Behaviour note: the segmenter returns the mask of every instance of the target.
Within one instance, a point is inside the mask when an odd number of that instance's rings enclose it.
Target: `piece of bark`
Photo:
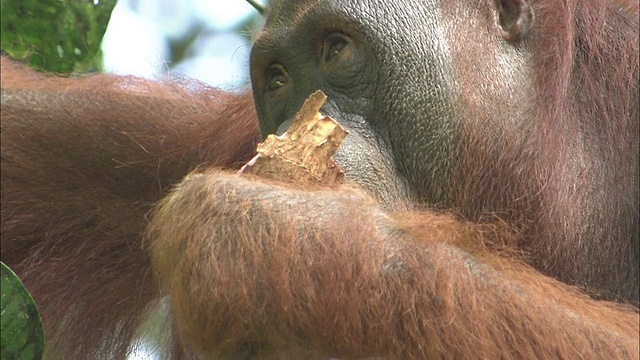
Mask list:
[[[257,146],[257,155],[241,169],[239,173],[251,173],[266,178],[276,179],[289,182],[306,182],[319,183],[325,185],[337,185],[342,183],[344,175],[342,171],[331,157],[337,150],[348,133],[341,125],[331,118],[320,114],[319,110],[326,100],[326,95],[321,91],[315,91],[305,102],[300,110],[296,115],[289,129],[282,136],[269,135],[266,140]]]

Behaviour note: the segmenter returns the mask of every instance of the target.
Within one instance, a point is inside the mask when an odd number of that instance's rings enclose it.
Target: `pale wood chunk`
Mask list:
[[[269,135],[266,140],[257,146],[257,155],[242,168],[239,172],[255,174],[265,178],[276,179],[289,182],[305,182],[320,183],[326,185],[336,185],[342,183],[344,175],[342,171],[331,157],[337,150],[348,134],[335,120],[327,116],[322,116],[319,112],[327,97],[322,91],[315,91],[305,102],[300,110],[296,115],[289,129],[282,136]]]

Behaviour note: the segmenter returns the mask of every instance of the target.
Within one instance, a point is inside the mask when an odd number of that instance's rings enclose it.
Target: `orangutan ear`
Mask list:
[[[502,36],[509,42],[519,42],[525,38],[533,23],[534,19],[534,14],[528,0],[494,0],[497,14],[497,25]]]

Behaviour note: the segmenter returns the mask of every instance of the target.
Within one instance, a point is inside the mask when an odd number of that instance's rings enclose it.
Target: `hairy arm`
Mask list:
[[[246,161],[253,153],[258,130],[251,98],[246,95],[232,95],[194,83],[159,82],[104,74],[78,78],[49,77],[35,72],[2,56],[1,154],[2,260],[14,269],[34,296],[42,313],[47,336],[47,351],[55,357],[84,359],[97,357],[96,348],[107,349],[109,358],[123,358],[146,307],[158,293],[151,274],[148,255],[140,245],[147,223],[147,214],[172,186],[199,165],[227,167]]]
[[[53,77],[35,73],[22,65],[2,57],[2,104],[3,156],[13,158],[17,152],[41,162],[55,162],[64,170],[83,169],[82,175],[95,177],[99,181],[110,179],[113,187],[139,192],[156,191],[148,197],[157,200],[159,190],[165,190],[197,166],[228,166],[243,163],[253,153],[258,136],[258,127],[251,96],[230,94],[194,81],[153,81],[127,76],[117,76],[105,74],[76,78]]]
[[[299,351],[307,356],[353,358],[383,357],[390,358],[577,358],[632,358],[638,354],[638,313],[633,310],[609,303],[593,301],[537,273],[507,256],[490,255],[486,246],[500,243],[507,234],[497,228],[460,222],[448,216],[427,213],[387,215],[365,194],[347,187],[339,191],[298,189],[212,171],[188,176],[156,209],[148,234],[155,273],[171,297],[171,307],[182,341],[208,356],[274,355]]]

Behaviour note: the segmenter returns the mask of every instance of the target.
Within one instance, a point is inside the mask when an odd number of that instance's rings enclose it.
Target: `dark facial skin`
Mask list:
[[[453,175],[459,165],[458,142],[462,114],[457,114],[453,109],[459,96],[457,75],[453,68],[452,40],[448,34],[458,31],[452,26],[441,26],[450,23],[437,1],[410,1],[396,6],[385,1],[295,1],[274,1],[267,16],[265,28],[256,35],[252,50],[251,69],[254,97],[263,135],[285,131],[290,120],[309,94],[319,89],[329,96],[322,112],[337,119],[351,134],[335,158],[350,179],[369,189],[390,209],[404,204],[407,197],[414,201],[444,208],[454,204]],[[510,65],[486,72],[479,82],[487,83],[509,78],[507,89],[515,83],[522,55],[504,46],[503,60]],[[514,102],[522,95],[510,96]],[[524,94],[527,88],[520,87],[519,91]],[[495,49],[497,44],[487,44]]]
[[[433,11],[433,4],[424,3],[421,10],[410,5],[396,10],[381,2],[369,4],[375,17],[367,17],[361,2],[299,2],[297,7],[276,2],[268,14],[265,29],[258,34],[253,46],[251,67],[254,95],[263,135],[283,131],[304,100],[312,92],[320,88],[329,98],[321,111],[338,120],[351,134],[335,158],[349,178],[372,191],[389,207],[398,206],[407,196],[415,197],[416,183],[422,181],[442,181],[449,176],[447,169],[416,161],[414,157],[420,153],[447,154],[441,149],[454,147],[452,140],[437,135],[447,132],[448,122],[436,120],[449,112],[442,100],[446,91],[445,79],[439,71],[427,71],[432,62],[443,63],[443,55],[437,51],[438,39],[428,34],[413,33],[434,46],[417,49],[409,44],[398,44],[398,26],[393,25],[402,21],[422,21],[424,16],[417,15],[415,11]],[[396,55],[399,46],[416,54],[405,54],[402,59]],[[429,125],[416,132],[417,119],[434,119],[421,122]],[[429,108],[411,104],[412,100],[421,103],[439,104]],[[371,26],[380,22],[382,17],[386,28]],[[412,74],[413,82],[399,74]],[[409,178],[405,174],[417,174],[416,178]],[[441,163],[435,159],[432,164]]]

